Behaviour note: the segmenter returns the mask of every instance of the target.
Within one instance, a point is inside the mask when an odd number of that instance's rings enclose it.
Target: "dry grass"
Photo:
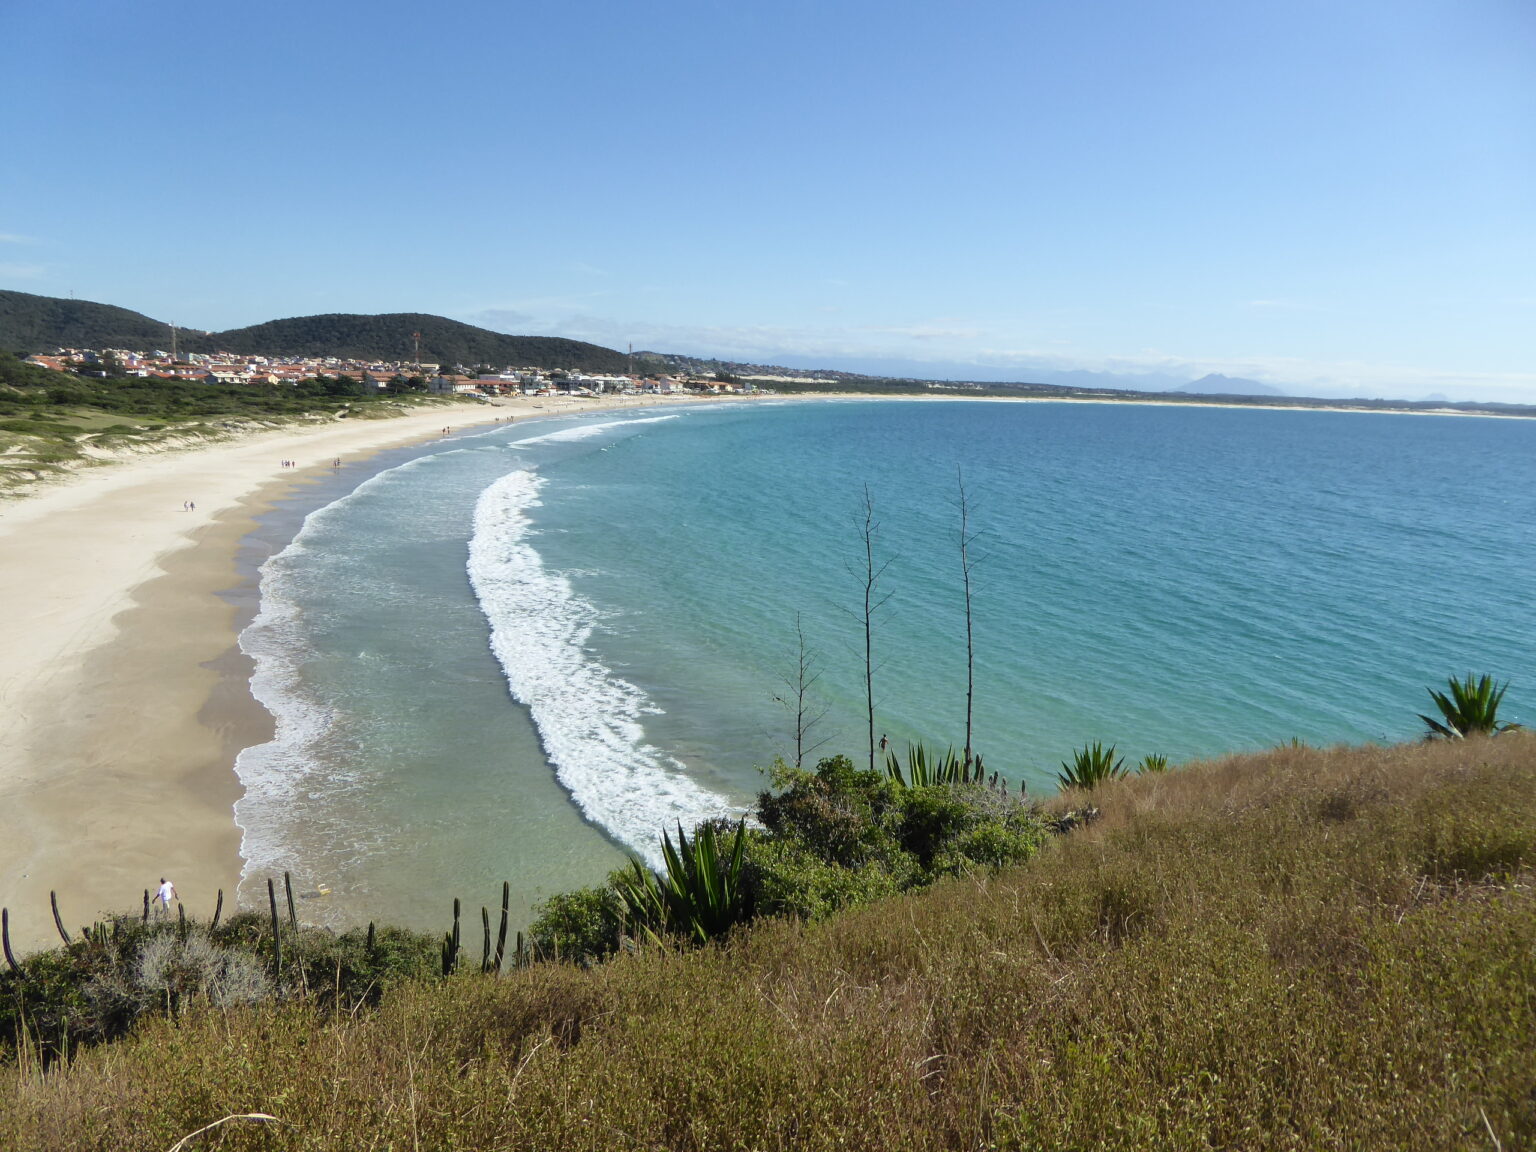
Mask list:
[[[589,972],[546,964],[494,981],[472,976],[400,988],[378,1010],[320,1018],[309,1008],[210,1010],[154,1026],[45,1075],[28,1060],[0,1071],[0,1135],[24,1149],[163,1149],[219,1117],[260,1111],[283,1123],[223,1126],[192,1145],[230,1150],[495,1149],[1484,1148],[1536,1147],[1536,898],[1536,735],[1486,741],[1329,751],[1289,749],[1125,781],[1095,793],[1104,816],[1023,867],[863,908],[821,924],[767,923],[722,949],[629,955]]]

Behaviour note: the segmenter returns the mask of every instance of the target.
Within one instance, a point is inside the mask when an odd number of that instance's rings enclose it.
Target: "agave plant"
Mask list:
[[[633,923],[657,940],[669,932],[685,935],[701,943],[724,934],[736,924],[750,918],[752,908],[742,879],[746,830],[744,820],[738,823],[732,842],[726,848],[714,824],[699,826],[691,842],[680,823],[675,847],[669,834],[663,834],[664,874],[655,872],[636,861],[614,878],[614,885]]]
[[[1142,774],[1167,772],[1170,758],[1165,754],[1157,753],[1150,753],[1143,756],[1138,765],[1138,772]]]
[[[887,752],[886,776],[901,786],[913,788],[941,785],[982,783],[985,778],[981,757],[973,755],[968,761],[950,746],[942,755],[931,751],[923,743],[908,744],[905,768],[895,751]]]
[[[1115,744],[1105,748],[1097,741],[1074,751],[1072,762],[1062,762],[1062,772],[1058,774],[1058,782],[1061,789],[1072,788],[1091,789],[1103,781],[1122,778],[1130,774],[1125,766],[1123,757],[1117,757]]]
[[[1448,682],[1448,693],[1427,689],[1441,715],[1440,721],[1420,713],[1428,729],[1426,739],[1442,738],[1457,739],[1478,735],[1496,735],[1504,731],[1520,728],[1518,724],[1497,722],[1497,712],[1509,683],[1498,685],[1488,674],[1476,679],[1469,672],[1464,681],[1451,676]]]

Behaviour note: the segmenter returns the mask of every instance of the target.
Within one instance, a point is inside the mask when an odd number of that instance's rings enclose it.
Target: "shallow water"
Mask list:
[[[1113,741],[1132,757],[1159,750],[1178,760],[1302,739],[1316,743],[1410,738],[1428,685],[1469,670],[1512,678],[1511,712],[1536,712],[1530,577],[1536,555],[1536,423],[1508,420],[1122,405],[774,401],[515,424],[382,458],[385,470],[308,517],[292,543],[264,566],[261,613],[241,639],[259,668],[252,687],[278,719],[278,739],[240,757],[248,878],[292,869],[303,885],[332,890],[315,910],[339,922],[381,917],[438,928],[452,895],[491,904],[510,878],[520,919],[540,896],[599,879],[631,850],[652,854],[660,827],[746,806],[793,731],[778,696],[795,661],[795,618],[818,656],[825,751],[864,752],[856,516],[866,484],[876,507],[886,603],[876,619],[878,729],[893,740],[964,741],[964,619],[959,587],[955,474],[963,473],[975,532],[976,748],[1004,775],[1049,790],[1058,762],[1085,740]]]

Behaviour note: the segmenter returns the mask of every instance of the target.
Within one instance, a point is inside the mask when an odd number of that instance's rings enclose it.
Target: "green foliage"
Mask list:
[[[533,955],[547,959],[599,958],[619,951],[624,932],[624,906],[617,893],[616,882],[623,872],[615,872],[607,885],[584,888],[550,897],[539,905],[538,914],[528,931]]]
[[[1034,807],[1004,789],[976,782],[910,785],[885,772],[860,769],[845,755],[820,760],[814,771],[796,769],[779,760],[772,773],[773,787],[759,795],[754,815],[759,827],[702,824],[691,838],[679,827],[677,844],[663,837],[664,872],[655,873],[636,862],[610,876],[607,886],[564,894],[544,903],[530,932],[538,954],[585,962],[619,952],[627,937],[700,943],[717,938],[755,915],[818,919],[845,908],[927,885],[942,877],[1020,862],[1037,853],[1046,836],[1046,822]]]
[[[662,847],[665,872],[655,873],[636,860],[616,875],[614,885],[630,922],[658,940],[665,934],[678,934],[698,944],[724,935],[734,926],[752,918],[754,912],[752,896],[743,883],[743,866],[746,832],[744,820],[739,822],[729,847],[723,847],[717,827],[708,823],[698,827],[691,842],[679,823],[677,845],[664,833]]]
[[[1451,676],[1448,681],[1448,692],[1428,691],[1441,715],[1440,721],[1420,713],[1429,730],[1425,738],[1459,739],[1474,736],[1492,736],[1521,726],[1511,723],[1500,723],[1496,715],[1509,684],[1497,685],[1488,674],[1475,680],[1469,672],[1464,681]]]
[[[888,751],[886,761],[886,775],[900,785],[912,787],[925,787],[937,785],[980,783],[986,778],[980,757],[965,760],[952,746],[942,755],[930,750],[921,742],[908,744],[905,769],[895,751]]]
[[[1156,753],[1150,753],[1143,756],[1138,765],[1137,771],[1141,774],[1151,774],[1167,772],[1169,764],[1169,758],[1166,754]]]
[[[1089,790],[1106,781],[1123,778],[1129,774],[1122,757],[1115,757],[1116,749],[1114,745],[1105,748],[1098,741],[1075,750],[1071,762],[1062,762],[1062,770],[1057,777],[1060,788],[1078,788]]]
[[[178,924],[162,921],[143,923],[136,914],[114,916],[71,944],[21,958],[21,975],[0,970],[0,1057],[24,1034],[50,1059],[68,1054],[74,1048],[127,1035],[148,1015],[178,1015],[197,1005],[230,1008],[288,999],[345,1010],[377,1003],[384,989],[403,980],[421,978],[435,971],[436,943],[432,937],[389,926],[377,932],[370,948],[364,929],[337,934],[318,928],[283,929],[283,969],[281,979],[272,976],[270,923],[265,913],[243,912],[227,918],[216,930],[190,920],[184,934]]]
[[[846,908],[895,895],[906,888],[911,875],[899,875],[887,867],[847,867],[827,860],[802,841],[794,838],[769,836],[760,832],[749,834],[745,867],[745,883],[754,894],[758,908],[764,913],[816,921]]]

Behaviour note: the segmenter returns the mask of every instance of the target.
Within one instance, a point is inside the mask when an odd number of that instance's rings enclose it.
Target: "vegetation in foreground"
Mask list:
[[[223,1117],[261,1112],[275,1121],[232,1120],[191,1145],[238,1149],[464,1148],[665,1149],[1518,1148],[1536,1145],[1536,949],[1536,736],[1521,734],[1326,751],[1300,747],[1101,782],[1093,792],[1100,818],[1052,841],[1026,865],[953,878],[819,921],[765,919],[708,948],[637,947],[589,970],[566,964],[533,964],[495,981],[466,973],[441,982],[405,981],[386,990],[376,1010],[299,1001],[253,1008],[197,1006],[45,1073],[26,1048],[0,1075],[0,1128],[19,1148],[158,1150]]]

